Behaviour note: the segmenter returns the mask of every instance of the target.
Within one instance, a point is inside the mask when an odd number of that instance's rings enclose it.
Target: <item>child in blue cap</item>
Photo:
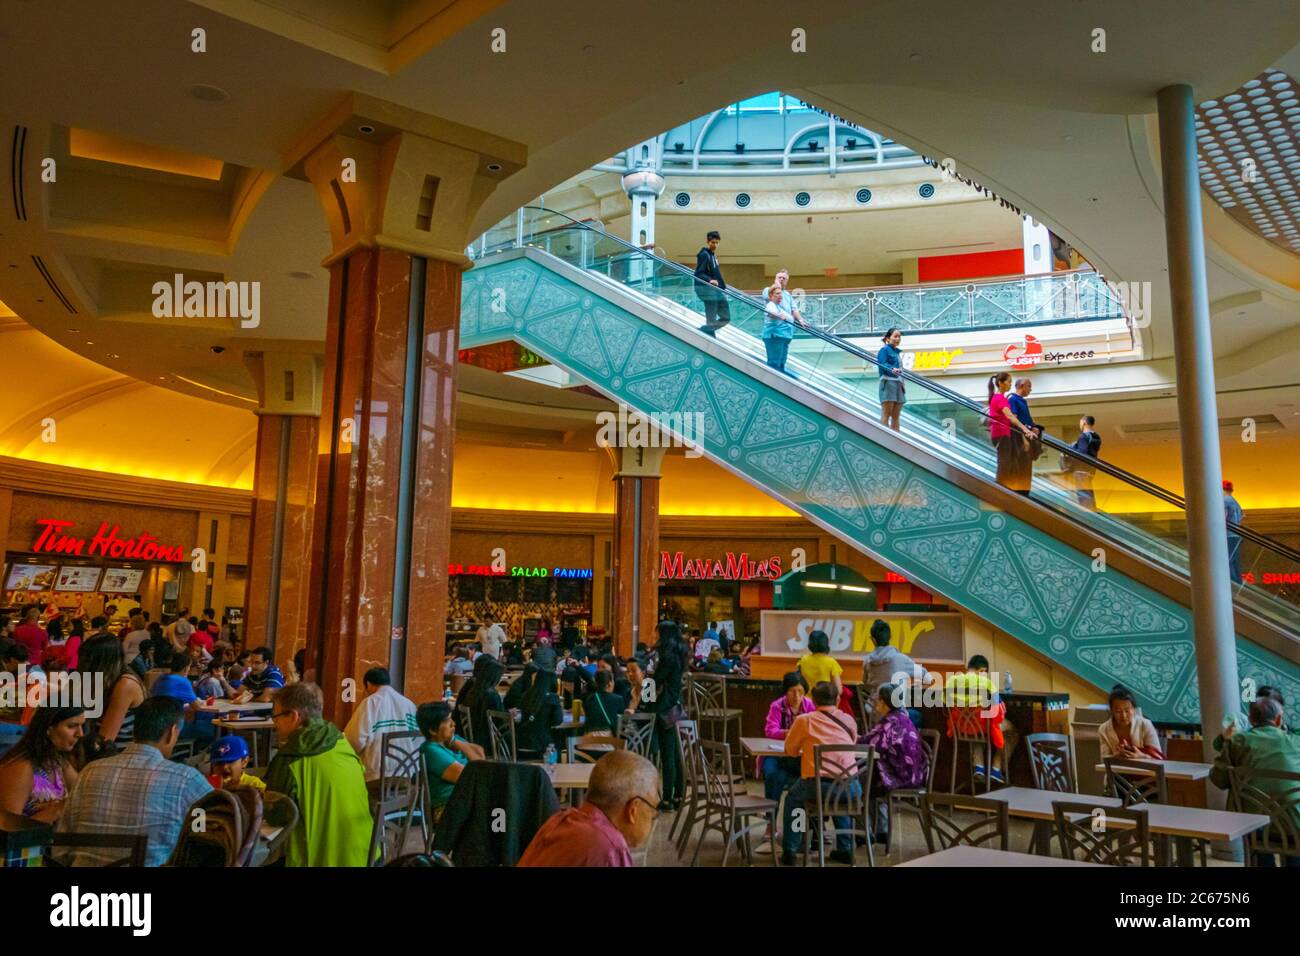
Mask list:
[[[247,744],[242,737],[232,735],[219,738],[210,747],[210,761],[212,772],[209,778],[214,787],[228,789],[237,786],[251,787],[260,790],[266,790],[266,784],[259,778],[245,772],[249,761],[249,752]]]

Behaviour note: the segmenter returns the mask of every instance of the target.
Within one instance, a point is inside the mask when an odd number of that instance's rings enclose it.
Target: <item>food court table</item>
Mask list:
[[[971,846],[957,846],[898,864],[903,867],[1084,867],[1105,868],[1100,864]]]
[[[558,789],[585,789],[589,787],[591,776],[595,766],[595,762],[575,762],[571,763],[559,763],[551,765],[552,769],[548,773],[554,786]]]
[[[784,755],[784,741],[762,737],[741,737],[741,744],[746,752],[755,756],[779,756]]]
[[[212,721],[218,737],[224,732],[240,734],[251,733],[252,741],[251,766],[262,766],[264,762],[260,758],[259,740],[261,733],[265,732],[267,743],[267,751],[265,755],[269,761],[270,753],[270,735],[275,725],[270,718],[244,717],[242,718],[219,718]]]
[[[211,704],[201,703],[197,708],[199,712],[217,714],[223,717],[230,715],[237,715],[244,712],[253,713],[273,710],[273,702],[254,702],[238,703],[228,700],[219,700]]]
[[[1123,758],[1125,763],[1132,764],[1146,764],[1163,767],[1167,780],[1199,781],[1208,778],[1213,765],[1205,763],[1185,761],[1165,760],[1155,760],[1148,758]],[[1104,772],[1106,768],[1104,763],[1097,763],[1094,769],[1099,772]]]

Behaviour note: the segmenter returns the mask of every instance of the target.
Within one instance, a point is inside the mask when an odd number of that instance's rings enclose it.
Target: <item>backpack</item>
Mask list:
[[[237,787],[229,790],[212,790],[194,803],[186,815],[179,839],[167,865],[190,867],[245,867],[251,865],[263,818],[263,796],[259,790],[249,787]],[[195,811],[202,811],[204,817],[202,830],[195,832]]]

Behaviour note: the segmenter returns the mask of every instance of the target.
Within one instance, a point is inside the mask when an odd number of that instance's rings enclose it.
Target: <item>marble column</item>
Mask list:
[[[664,449],[617,448],[618,471],[615,476],[616,506],[613,539],[613,558],[612,619],[616,654],[630,657],[639,642],[652,646],[657,639],[655,629],[658,617],[658,597],[660,546],[659,533],[659,474]]]
[[[325,691],[326,713],[340,722],[347,717],[366,669],[387,666],[397,687],[417,702],[440,696],[447,589],[460,265],[386,249],[362,248],[331,265],[330,320],[327,336],[311,568],[307,669]]]
[[[318,421],[310,415],[259,414],[254,476],[244,637],[245,647],[271,646],[277,664],[284,668],[306,643],[308,594],[307,576],[310,563]]]

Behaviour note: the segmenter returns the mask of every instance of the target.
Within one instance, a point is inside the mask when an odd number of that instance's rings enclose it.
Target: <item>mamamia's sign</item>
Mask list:
[[[828,635],[831,654],[842,659],[863,659],[876,648],[869,633],[873,622],[879,618],[890,625],[893,645],[913,659],[935,662],[965,663],[962,615],[957,613],[908,613],[832,611],[763,611],[761,617],[761,651],[764,656],[800,656],[807,651],[808,635],[815,630],[825,631]]]

